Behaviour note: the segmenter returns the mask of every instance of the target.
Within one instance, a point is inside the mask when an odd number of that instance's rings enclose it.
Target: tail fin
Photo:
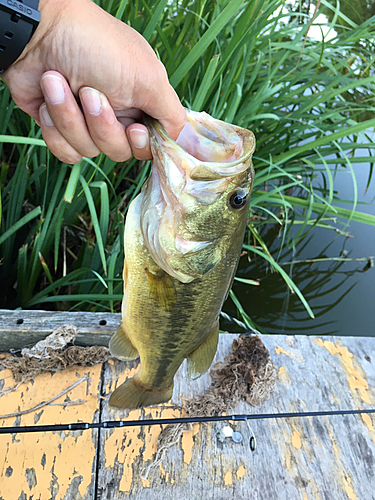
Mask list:
[[[173,388],[173,384],[169,387],[164,389],[160,389],[156,387],[151,389],[143,385],[136,374],[133,378],[129,379],[117,388],[112,394],[109,400],[109,405],[123,409],[133,409],[166,402],[172,397]]]

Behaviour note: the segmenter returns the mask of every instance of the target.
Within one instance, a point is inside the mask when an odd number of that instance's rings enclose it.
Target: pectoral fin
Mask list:
[[[139,355],[138,350],[134,347],[121,323],[112,337],[109,343],[109,348],[112,355],[117,358],[121,360],[129,360],[136,359]]]
[[[202,344],[188,356],[187,361],[187,367],[188,375],[191,380],[195,380],[205,373],[209,368],[216,353],[219,335],[219,323],[217,323],[206,335]]]
[[[146,269],[146,273],[149,291],[152,298],[157,304],[159,306],[165,309],[170,309],[175,306],[176,302],[176,291],[172,279],[165,271],[161,270],[156,273],[149,271],[151,270]]]
[[[196,252],[189,252],[182,256],[170,259],[169,264],[176,273],[181,275],[180,281],[185,282],[190,282],[194,279],[203,277],[204,275],[213,270],[222,257],[221,249],[217,245],[211,244],[206,247]]]

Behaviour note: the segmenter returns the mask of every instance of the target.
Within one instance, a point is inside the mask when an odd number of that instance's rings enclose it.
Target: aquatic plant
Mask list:
[[[308,312],[312,314],[307,302],[286,269],[278,264],[280,249],[271,252],[262,237],[272,224],[277,228],[281,248],[292,248],[318,226],[341,232],[351,219],[375,226],[375,217],[358,210],[356,180],[352,165],[358,161],[368,164],[368,187],[373,174],[374,146],[370,131],[375,127],[374,58],[375,23],[373,17],[358,25],[325,0],[321,2],[319,12],[333,12],[319,40],[309,37],[311,14],[286,10],[282,0],[150,1],[102,0],[99,4],[109,12],[127,22],[146,37],[166,66],[171,81],[185,106],[198,111],[204,110],[216,117],[251,129],[257,137],[257,149],[254,156],[256,174],[246,241],[246,252],[267,261],[270,268],[281,274],[292,291],[298,295]],[[117,164],[103,155],[91,160],[87,158],[72,166],[59,162],[46,148],[37,125],[15,106],[3,84],[0,89],[0,144],[2,156],[0,171],[0,281],[2,285],[0,307],[82,309],[118,311],[122,297],[123,229],[127,207],[139,191],[150,170],[150,164],[133,160]],[[340,200],[335,188],[335,171],[346,169],[351,172],[353,195],[352,200]],[[241,299],[232,294],[243,321],[250,326],[251,322],[241,305]]]

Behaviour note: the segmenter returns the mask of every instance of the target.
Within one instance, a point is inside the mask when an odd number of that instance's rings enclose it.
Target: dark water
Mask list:
[[[257,256],[250,264],[246,256],[241,257],[238,276],[258,280],[261,285],[255,286],[235,282],[233,289],[250,318],[269,333],[296,334],[363,336],[375,336],[375,267],[370,267],[366,261],[303,263],[294,262],[308,259],[345,257],[349,259],[375,257],[375,227],[355,222],[351,222],[344,230],[354,237],[346,238],[331,230],[315,227],[308,237],[294,248],[282,250],[278,264],[294,261],[293,265],[282,266],[303,293],[314,313],[316,319],[311,319],[298,297],[291,293],[280,275],[271,271],[261,258]],[[366,188],[369,172],[369,164],[353,164],[358,186],[358,200],[372,205],[357,205],[357,210],[375,215],[375,179],[373,178],[366,193]],[[334,185],[341,199],[353,199],[353,182],[349,171],[342,170],[337,173]],[[263,236],[272,251],[272,256],[276,256],[281,243],[279,228],[272,228]],[[232,316],[236,316],[236,308],[229,298],[222,309]],[[227,321],[221,321],[221,327],[229,331],[239,332],[242,330]],[[345,203],[344,208],[352,208]]]

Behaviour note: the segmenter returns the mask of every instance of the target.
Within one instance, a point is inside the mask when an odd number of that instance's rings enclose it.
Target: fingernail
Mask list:
[[[47,126],[52,127],[50,126],[54,126],[54,124],[48,112],[46,104],[44,104],[40,107],[39,112],[39,114],[42,122]]]
[[[42,78],[42,84],[44,92],[50,103],[54,105],[59,104],[63,102],[65,98],[65,94],[62,82],[60,78],[56,76],[52,75],[47,75]]]
[[[97,116],[99,115],[102,107],[101,99],[100,94],[97,90],[89,87],[84,87],[80,92],[81,102],[83,107],[86,112],[92,115]]]
[[[131,142],[131,145],[136,148],[142,149],[146,147],[148,143],[148,135],[145,131],[136,129],[132,129],[127,133],[129,133]]]

